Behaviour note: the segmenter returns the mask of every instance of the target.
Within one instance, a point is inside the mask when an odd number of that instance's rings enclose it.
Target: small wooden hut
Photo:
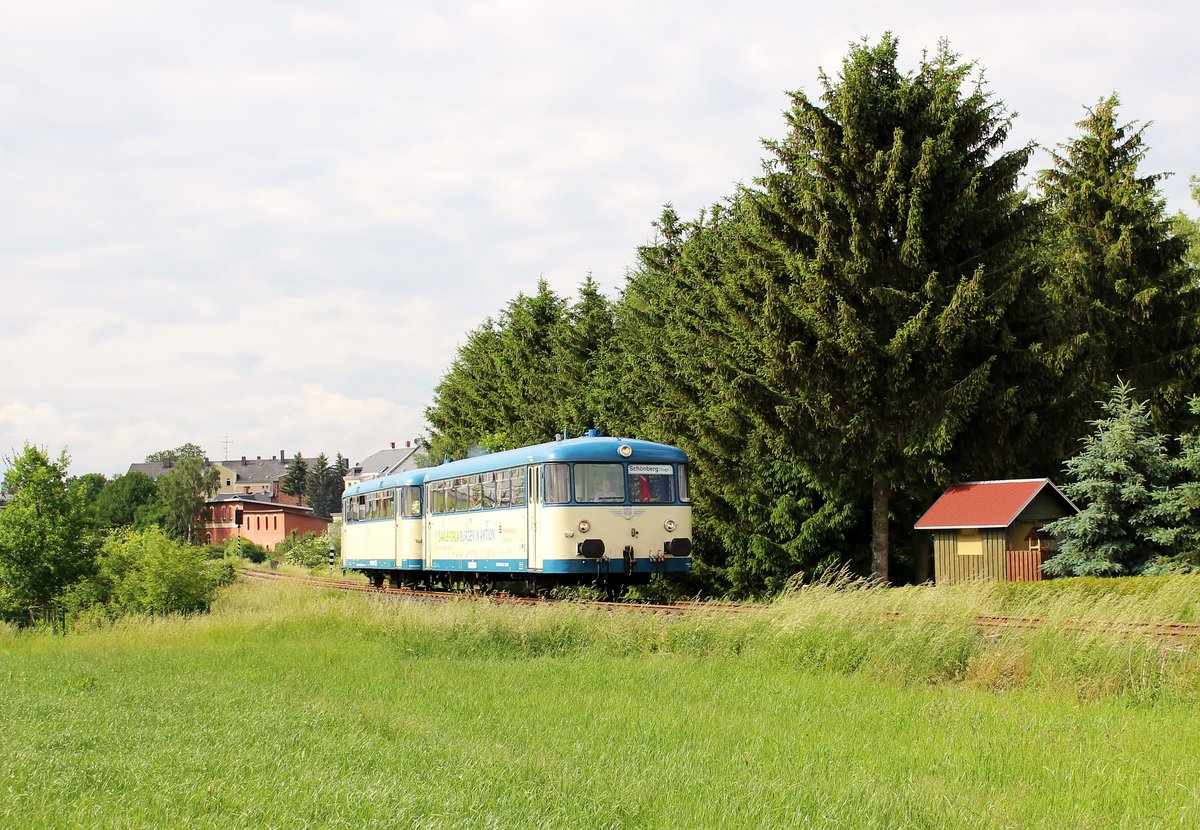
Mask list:
[[[982,579],[1002,581],[1036,581],[1042,579],[1041,564],[1056,553],[1056,541],[1041,529],[1054,520],[1080,511],[1048,478],[1033,479],[969,482],[951,486],[916,523],[915,530],[932,532],[934,551],[934,579],[939,585]]]

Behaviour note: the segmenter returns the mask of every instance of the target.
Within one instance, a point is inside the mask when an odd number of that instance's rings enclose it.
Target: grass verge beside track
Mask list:
[[[1200,720],[1193,716],[1200,689],[1197,646],[1067,628],[1056,620],[1196,618],[1197,581],[1169,580],[1123,594],[996,588],[870,590],[848,586],[816,586],[753,615],[670,617],[583,611],[567,606],[515,610],[466,601],[442,606],[386,603],[287,585],[235,585],[206,618],[130,622],[65,637],[0,632],[0,827],[417,827],[847,827],[1192,827],[1200,823]],[[1035,606],[1049,622],[1042,629],[981,633],[969,620],[978,613],[1028,614]]]

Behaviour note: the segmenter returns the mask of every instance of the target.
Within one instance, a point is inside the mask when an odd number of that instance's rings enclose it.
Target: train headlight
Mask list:
[[[632,450],[631,445],[623,444],[618,447],[618,453],[621,457],[625,458],[629,458],[632,454]]]
[[[590,529],[590,523],[586,520],[581,520],[578,524],[578,530],[582,533],[587,533]]]
[[[667,519],[664,523],[664,529],[668,532],[673,532],[677,526],[676,522],[672,519]]]

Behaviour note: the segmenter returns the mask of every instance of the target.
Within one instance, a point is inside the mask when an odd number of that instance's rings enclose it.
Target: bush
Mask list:
[[[328,564],[328,550],[329,544],[328,537],[324,535],[318,536],[311,532],[306,533],[300,538],[294,532],[276,547],[274,553],[276,558],[293,565],[310,569],[322,567]]]
[[[233,570],[231,562],[208,560],[203,547],[189,545],[173,540],[157,527],[139,531],[117,531],[106,540],[100,553],[97,583],[81,591],[94,599],[105,596],[105,603],[116,611],[140,613],[192,612],[206,609],[218,587],[232,581]]]
[[[256,564],[266,561],[268,552],[264,547],[248,539],[242,538],[240,542],[240,557]],[[225,557],[232,559],[239,557],[239,539],[235,538],[226,541],[223,548]]]

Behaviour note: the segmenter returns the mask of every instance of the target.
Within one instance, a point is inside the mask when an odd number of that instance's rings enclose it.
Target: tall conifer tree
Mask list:
[[[1075,435],[1118,377],[1150,396],[1158,424],[1164,427],[1193,389],[1200,362],[1200,291],[1193,269],[1187,268],[1188,238],[1177,234],[1157,186],[1164,174],[1143,175],[1138,171],[1148,149],[1143,139],[1147,125],[1118,122],[1119,98],[1115,94],[1099,101],[1078,124],[1082,134],[1053,153],[1054,166],[1040,175],[1048,222],[1047,248],[1051,273],[1046,286],[1057,344],[1049,354],[1062,382],[1061,421],[1064,434]]]
[[[1002,103],[989,94],[974,64],[961,62],[945,42],[911,74],[897,69],[897,39],[887,34],[878,45],[853,44],[836,80],[822,74],[822,106],[793,92],[787,137],[765,143],[771,156],[752,196],[762,248],[753,255],[758,266],[763,325],[763,361],[758,377],[770,400],[757,412],[784,452],[817,460],[813,469],[855,483],[872,502],[871,573],[883,581],[889,574],[889,510],[895,489],[925,486],[940,471],[981,409],[1009,407],[1011,399],[993,389],[994,364],[1013,349],[1002,323],[1025,279],[1024,254],[1031,215],[1016,187],[1031,148],[1003,152],[1011,121]]]

